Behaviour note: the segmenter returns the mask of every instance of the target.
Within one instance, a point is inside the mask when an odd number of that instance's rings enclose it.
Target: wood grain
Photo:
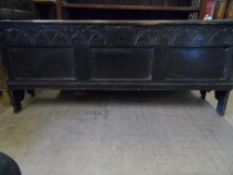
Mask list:
[[[185,7],[179,6],[160,6],[142,5],[131,5],[111,4],[90,4],[82,3],[84,4],[78,3],[64,3],[63,5],[62,3],[62,7],[67,8],[73,8],[96,9],[107,9],[112,10],[110,9],[123,10],[137,10],[154,11],[195,11],[199,11],[199,8],[194,8],[189,6]]]

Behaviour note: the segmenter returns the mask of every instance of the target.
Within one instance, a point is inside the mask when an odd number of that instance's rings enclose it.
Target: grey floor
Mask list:
[[[24,175],[114,175],[171,175],[204,175],[233,175],[233,129],[231,111],[232,104],[231,100],[226,118],[219,117],[211,105],[215,103],[212,97],[208,97],[210,103],[201,100],[199,94],[195,92],[179,92],[135,93],[103,93],[73,94],[65,92],[61,94],[56,91],[45,91],[28,104],[24,104],[24,110],[16,115],[10,109],[0,114],[0,151],[4,151],[14,157],[18,162]]]

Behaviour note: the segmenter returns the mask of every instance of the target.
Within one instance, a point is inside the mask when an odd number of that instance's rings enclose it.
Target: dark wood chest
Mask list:
[[[5,22],[3,21],[0,26],[0,41],[8,71],[9,77],[9,88],[13,91],[40,88],[69,89],[96,90],[200,90],[204,92],[212,90],[216,90],[218,99],[226,96],[233,86],[233,23],[230,21],[206,22],[176,21],[81,21],[77,22],[71,21],[56,22],[46,21],[42,22],[24,21]]]

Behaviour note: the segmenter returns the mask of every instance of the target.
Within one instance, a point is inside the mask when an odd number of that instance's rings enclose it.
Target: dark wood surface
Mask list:
[[[192,1],[196,3],[191,3],[191,0],[184,1],[178,0],[160,0],[162,1],[150,0],[145,1],[139,0],[135,1],[128,0],[128,1],[96,0],[69,0],[67,1],[57,0],[57,16],[59,20],[65,18],[64,12],[69,13],[72,9],[76,9],[77,17],[75,18],[84,19],[92,19],[90,18],[83,18],[82,13],[85,13],[84,11],[78,12],[81,10],[88,10],[86,11],[86,15],[90,16],[90,10],[94,10],[92,12],[98,16],[98,10],[105,10],[106,16],[101,15],[99,18],[102,19],[116,19],[116,17],[112,18],[107,16],[112,16],[107,10],[115,11],[112,13],[117,13],[116,10],[121,11],[128,11],[128,15],[129,14],[133,11],[142,13],[143,12],[148,15],[141,15],[146,17],[139,18],[136,14],[134,19],[187,19],[189,18],[194,19],[198,19],[198,17],[203,20],[204,14],[204,7],[206,3],[206,0],[203,0],[199,3]],[[120,17],[126,15],[119,12],[118,19],[122,18]],[[160,12],[158,13],[149,13],[147,12]],[[127,19],[131,19],[133,18],[131,16]],[[159,16],[154,18],[153,16]],[[74,13],[74,10],[73,11],[70,13]]]
[[[57,19],[56,5],[56,1],[48,0],[33,0],[33,1],[35,5],[36,17],[36,19],[42,19],[40,20],[47,19]]]
[[[14,105],[16,111],[20,110],[20,102],[23,98],[23,90],[31,90],[37,88],[48,88],[90,90],[201,90],[203,92],[212,90],[216,91],[219,102],[218,111],[222,115],[226,106],[227,93],[233,88],[233,21],[212,21],[210,22],[200,21],[100,21],[42,21],[38,22],[22,21],[4,21],[0,22],[0,43],[3,50],[9,76],[8,84],[12,94]]]
[[[209,0],[202,0],[200,8],[199,19],[203,20],[206,14],[206,8],[208,1]]]
[[[72,3],[78,3],[95,4],[114,4],[131,5],[149,5],[172,6],[189,6],[191,5],[191,1],[187,0],[186,1],[180,0],[68,0],[65,2]]]
[[[62,4],[62,0],[56,0],[56,9],[57,15],[57,19],[63,19],[63,13]]]
[[[34,3],[39,4],[55,4],[56,2],[57,1],[49,0],[33,0]]]
[[[147,10],[154,11],[185,11],[196,12],[200,10],[198,7],[184,6],[165,6],[147,5],[132,5],[114,4],[96,4],[78,3],[73,4],[71,3],[64,3],[62,6],[66,8],[77,8],[96,9],[106,9],[115,10],[113,9],[122,10],[142,10],[149,11]]]

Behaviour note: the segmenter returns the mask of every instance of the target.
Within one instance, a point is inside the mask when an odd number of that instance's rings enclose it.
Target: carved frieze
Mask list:
[[[8,23],[0,25],[0,43],[3,43],[14,46],[48,46],[55,47],[88,46],[96,46],[100,47],[105,46],[111,47],[118,46],[138,46],[142,47],[155,46],[180,46],[184,45],[193,46],[220,46],[224,45],[229,46],[233,45],[233,25],[182,25],[164,25],[146,26],[126,25],[122,26],[118,25],[107,25],[74,24],[66,24],[62,25],[50,24],[39,24],[35,23],[18,25],[13,23]]]

